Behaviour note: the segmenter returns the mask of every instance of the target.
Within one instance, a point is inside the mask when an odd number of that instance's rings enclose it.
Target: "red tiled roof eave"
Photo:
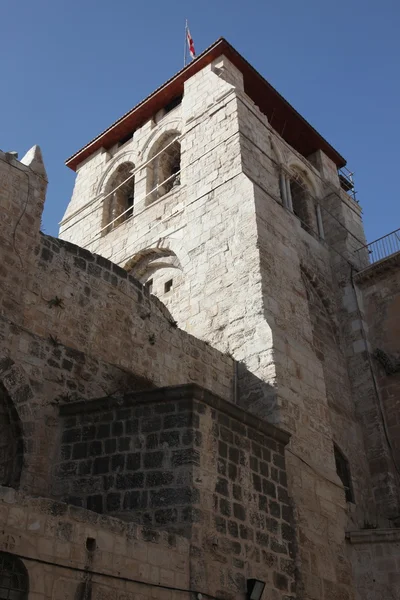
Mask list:
[[[121,139],[141,126],[169,102],[174,98],[183,93],[184,82],[220,56],[225,55],[243,74],[245,91],[262,112],[272,121],[272,127],[293,147],[306,157],[320,148],[339,168],[345,166],[346,161],[237,51],[223,38],[220,38],[195,59],[141,102],[115,122],[67,160],[66,165],[75,171],[79,165],[92,154],[102,147],[108,149]]]

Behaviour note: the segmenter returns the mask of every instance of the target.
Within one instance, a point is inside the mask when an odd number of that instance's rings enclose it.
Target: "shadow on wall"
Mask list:
[[[4,386],[0,382],[0,485],[17,488],[20,482],[24,454],[22,430],[21,422],[14,406]]]

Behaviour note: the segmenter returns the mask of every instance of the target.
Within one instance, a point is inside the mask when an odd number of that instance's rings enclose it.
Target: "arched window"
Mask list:
[[[334,444],[334,453],[335,457],[336,469],[337,473],[343,484],[345,492],[346,502],[354,502],[354,497],[351,479],[350,468],[348,461],[344,455],[336,444]]]
[[[295,174],[290,178],[290,190],[293,212],[300,220],[302,228],[314,236],[318,231],[318,223],[315,203],[306,185],[299,175]]]
[[[3,552],[0,552],[0,600],[27,600],[29,589],[29,579],[27,570],[22,561],[17,557],[11,554]]]
[[[110,179],[105,190],[105,196],[103,218],[103,227],[107,227],[103,230],[103,234],[107,233],[131,217],[133,213],[134,201],[135,177],[131,176],[134,166],[132,162],[125,162],[120,165]]]
[[[23,443],[20,422],[16,411],[4,387],[0,385],[0,485],[4,486],[15,487],[19,484],[22,467],[23,457]]]
[[[156,157],[149,162],[148,171],[148,182],[147,191],[148,193],[147,204],[151,203],[169,192],[174,188],[180,185],[181,153],[181,146],[176,133],[166,135],[162,139],[153,149],[149,158]]]

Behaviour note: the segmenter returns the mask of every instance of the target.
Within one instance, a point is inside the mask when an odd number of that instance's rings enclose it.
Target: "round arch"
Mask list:
[[[158,126],[151,132],[146,140],[143,145],[141,151],[141,156],[142,162],[146,163],[151,157],[155,146],[159,145],[159,141],[167,135],[172,134],[180,137],[182,132],[182,124],[180,119],[172,118],[170,119],[166,119],[162,124]]]
[[[301,179],[308,188],[312,195],[316,198],[319,196],[319,187],[317,182],[314,176],[304,165],[299,159],[292,157],[287,164],[287,168],[289,171],[289,175],[293,175]]]
[[[144,249],[135,254],[123,267],[128,271],[137,279],[142,283],[153,273],[160,269],[167,268],[178,269],[182,271],[182,267],[176,254],[171,249],[167,248],[152,247]]]
[[[103,233],[107,233],[131,217],[133,213],[135,190],[135,177],[131,174],[135,169],[135,164],[129,161],[123,161],[116,167],[107,180],[104,190],[105,197],[103,207],[103,214],[102,221]]]
[[[135,165],[138,161],[138,158],[132,150],[126,150],[113,159],[109,164],[107,168],[101,177],[97,186],[97,195],[103,195],[110,179],[121,164],[127,162],[131,163]]]
[[[7,427],[7,419],[11,430],[11,434],[15,436],[16,444],[14,458],[17,469],[15,476],[11,478],[9,485],[16,488],[20,483],[25,470],[29,471],[29,466],[37,457],[35,449],[39,446],[33,442],[37,435],[35,419],[32,409],[32,402],[35,397],[28,378],[22,368],[16,365],[13,360],[8,357],[3,355],[0,359],[0,395],[3,399],[3,408],[1,412],[3,420],[3,427]]]
[[[9,598],[15,600],[27,600],[29,591],[29,577],[28,572],[23,562],[18,556],[5,552],[0,552],[0,582],[1,598]]]

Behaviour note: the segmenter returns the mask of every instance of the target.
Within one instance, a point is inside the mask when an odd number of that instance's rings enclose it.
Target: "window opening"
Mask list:
[[[341,451],[335,443],[334,446],[334,453],[337,473],[343,484],[345,492],[346,502],[354,502],[354,497],[351,480],[350,469],[349,464],[347,460]]]
[[[24,564],[19,558],[11,554],[0,552],[0,600],[27,600],[29,588],[29,580],[28,573]]]
[[[123,163],[118,168],[108,184],[106,190],[106,195],[111,194],[105,201],[103,223],[103,227],[107,226],[103,233],[108,233],[133,215],[134,204],[135,178],[130,176],[134,168],[133,163]]]
[[[183,96],[184,95],[179,95],[170,101],[164,108],[165,114],[169,113],[170,112],[180,104],[181,104]]]
[[[310,220],[308,208],[308,199],[306,190],[295,180],[291,179],[290,184],[291,197],[292,199],[293,213],[300,219],[302,228],[311,233],[310,224],[309,222]]]
[[[153,290],[153,279],[150,279],[145,283],[145,287],[149,294],[152,294]]]
[[[167,292],[171,291],[173,284],[173,279],[169,280],[165,283],[164,288],[165,293],[169,293]]]
[[[120,147],[127,143],[128,142],[133,139],[134,132],[130,132],[130,133],[123,137],[118,141],[118,147]]]
[[[153,153],[158,155],[154,160],[150,162],[148,169],[148,193],[152,192],[149,197],[149,201],[152,202],[168,193],[174,188],[180,185],[181,155],[181,146],[178,140],[172,141],[176,136],[175,134],[165,139],[162,145],[155,148]],[[161,150],[165,147],[164,151]]]

